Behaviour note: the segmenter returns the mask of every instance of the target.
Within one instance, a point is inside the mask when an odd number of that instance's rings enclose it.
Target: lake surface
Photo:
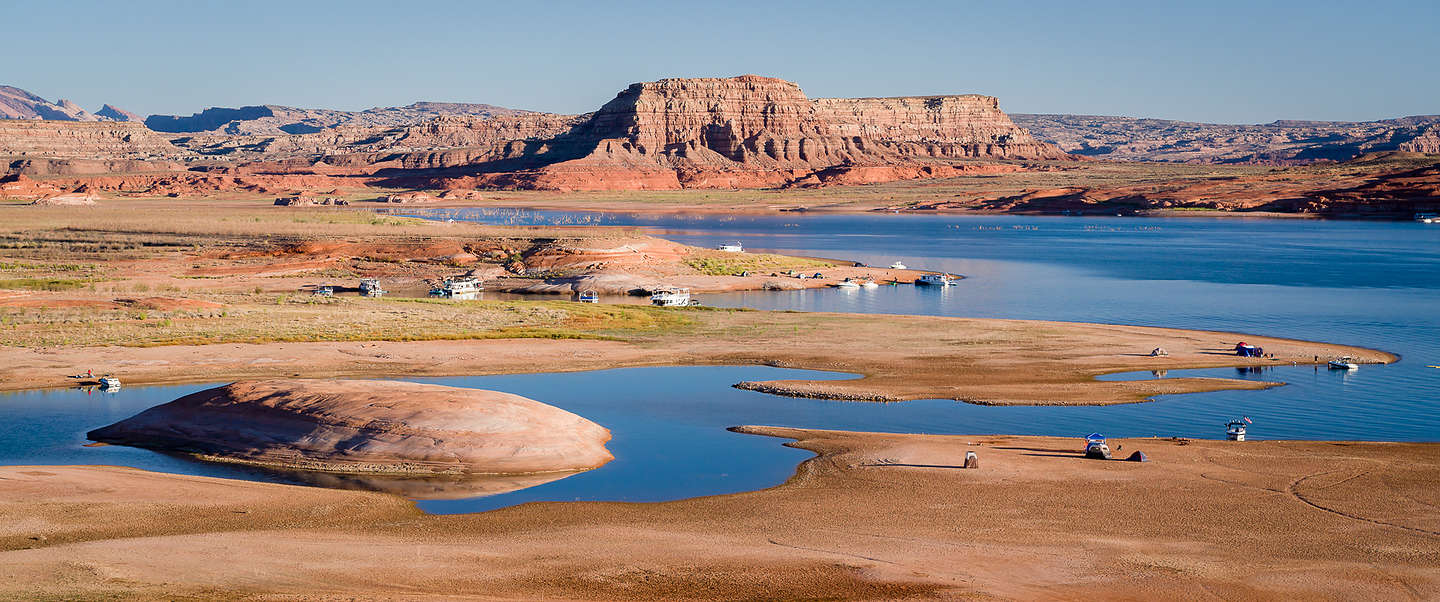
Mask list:
[[[1288,382],[1278,388],[1162,397],[1153,403],[1100,407],[982,407],[938,399],[886,404],[781,398],[729,387],[740,380],[848,377],[841,375],[760,367],[637,368],[578,373],[417,379],[426,382],[509,391],[576,412],[612,429],[615,460],[603,467],[527,489],[493,496],[420,501],[429,513],[475,512],[536,500],[608,500],[653,501],[757,489],[781,483],[809,453],[783,447],[781,440],[726,432],[726,426],[753,424],[875,431],[976,434],[1005,433],[1078,437],[1096,430],[1112,436],[1222,437],[1225,420],[1244,415],[1252,418],[1251,439],[1440,440],[1440,368],[1440,321],[1440,227],[1409,223],[1290,220],[899,215],[653,216],[622,214],[463,209],[426,211],[426,216],[500,223],[644,226],[667,238],[704,247],[739,240],[749,249],[856,260],[878,266],[901,260],[911,267],[965,274],[959,285],[942,289],[912,286],[700,295],[706,305],[782,309],[1064,320],[1136,324],[1242,332],[1364,345],[1398,353],[1402,362],[1347,371],[1285,366],[1259,372],[1219,369],[1112,375],[1106,378],[1209,376]],[[0,464],[118,464],[179,473],[304,483],[312,477],[205,463],[127,447],[84,447],[84,433],[210,385],[125,388],[115,395],[77,391],[34,391],[0,395]]]
[[[705,305],[790,310],[1056,320],[1132,324],[1248,333],[1368,346],[1399,354],[1403,360],[1390,366],[1365,366],[1348,375],[1302,367],[1245,376],[1296,383],[1268,391],[1211,393],[1192,397],[1232,400],[1235,412],[1249,412],[1252,438],[1440,440],[1440,370],[1428,366],[1440,365],[1440,227],[1413,222],[1227,218],[1151,218],[786,213],[774,215],[652,214],[491,209],[437,209],[425,217],[503,224],[639,226],[674,241],[708,247],[739,240],[750,250],[854,260],[881,267],[899,259],[910,267],[965,274],[958,286],[941,288],[910,286],[697,295]],[[1193,402],[1188,395],[1163,399],[1137,418],[1163,432],[1193,432],[1159,420],[1169,407]],[[1204,430],[1198,436],[1219,437],[1222,431]],[[1234,369],[1213,374],[1235,376]]]

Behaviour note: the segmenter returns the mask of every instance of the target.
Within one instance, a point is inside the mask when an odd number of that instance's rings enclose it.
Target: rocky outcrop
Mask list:
[[[94,115],[102,120],[115,121],[134,121],[136,122],[143,121],[142,117],[134,113],[119,108],[107,103],[103,105],[101,109],[95,112]]]
[[[1029,132],[1019,127],[1001,110],[996,97],[971,95],[840,99],[818,99],[814,101],[818,114],[835,125],[842,136],[865,138],[908,156],[1040,159],[1061,159],[1066,154],[1053,145],[1036,140]]]
[[[500,392],[393,381],[317,380],[244,381],[195,393],[150,409],[128,419],[87,433],[95,441],[199,455],[203,459],[242,462],[299,469],[362,473],[427,474],[518,474],[584,470],[605,464],[614,457],[603,446],[611,438],[608,430],[575,414],[527,398]]]
[[[885,99],[808,99],[796,84],[773,78],[750,75],[728,78],[670,79],[634,84],[563,135],[531,144],[531,151],[509,159],[508,170],[477,163],[472,170],[486,174],[434,180],[438,188],[453,185],[578,190],[768,187],[841,181],[835,174],[869,170],[853,180],[884,181],[906,177],[941,177],[954,174],[948,166],[917,164],[917,158],[1053,159],[1067,156],[1052,146],[1036,141],[1008,120],[992,97],[974,96]]]
[[[277,198],[273,205],[280,206],[341,206],[349,204],[347,200],[338,197],[318,196],[307,194]]]
[[[1393,151],[1427,153],[1440,153],[1440,115],[1418,116],[1368,122],[1278,121],[1266,124],[1246,125],[1214,124],[1112,116],[1015,114],[1013,119],[1042,139],[1070,153],[1109,160],[1217,163],[1299,164],[1350,160],[1367,153]]]
[[[324,109],[308,109],[274,105],[247,106],[238,108],[210,108],[189,116],[153,115],[144,120],[148,127],[157,131],[173,133],[220,133],[232,135],[292,135],[309,134],[342,127],[381,129],[417,124],[441,116],[472,116],[485,118],[521,115],[531,112],[483,104],[421,102],[403,107],[374,108],[363,111],[344,111]]]
[[[157,158],[181,159],[184,153],[170,143],[168,139],[136,122],[112,122],[80,123],[46,120],[16,119],[12,120],[0,120],[0,156],[29,156],[51,158],[71,158],[87,160],[108,159]]]
[[[128,121],[136,119],[135,115],[107,104],[98,112],[91,114],[73,102],[62,98],[54,103],[22,89],[11,86],[0,85],[0,119],[52,120],[63,121]]]
[[[91,194],[83,193],[69,193],[65,194],[59,194],[38,199],[30,204],[32,205],[41,206],[93,206],[97,204],[97,197]]]
[[[385,195],[377,199],[377,202],[397,204],[407,204],[430,203],[439,200],[421,191],[408,192]]]
[[[278,198],[273,204],[277,206],[341,206],[349,204],[347,200],[336,197],[325,197],[306,195],[300,195]]]

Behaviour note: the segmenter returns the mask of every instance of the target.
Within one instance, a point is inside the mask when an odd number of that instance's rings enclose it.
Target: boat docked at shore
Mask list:
[[[887,266],[891,269],[903,270],[908,269],[904,263],[900,261],[897,261]]]
[[[1246,441],[1247,427],[1252,421],[1247,417],[1243,417],[1238,419],[1233,419],[1226,424],[1226,439],[1232,441]]]
[[[454,299],[475,299],[483,289],[481,281],[477,278],[467,276],[447,278],[439,285],[431,289],[430,295],[443,298]]]
[[[119,379],[110,375],[106,375],[98,379],[99,388],[106,390],[115,390],[121,388],[121,383]]]
[[[845,289],[859,289],[861,286],[861,282],[847,278],[845,280],[835,283],[834,287]]]
[[[592,290],[587,290],[579,293],[577,299],[578,302],[583,303],[599,303],[599,296],[597,292]]]
[[[1339,358],[1330,360],[1327,364],[1330,369],[1343,370],[1355,370],[1359,368],[1359,364],[1355,362],[1351,356],[1344,356]]]
[[[873,280],[867,280],[860,281],[860,287],[867,289],[871,289],[878,288],[880,285]]]
[[[737,241],[737,242],[722,244],[717,246],[717,250],[724,252],[737,253],[743,252],[743,247],[741,243]]]
[[[925,274],[915,281],[916,284],[930,286],[951,286],[955,285],[954,279],[948,274],[936,273],[934,274]]]
[[[692,300],[689,288],[661,288],[653,291],[650,298],[653,305],[665,307],[676,306],[685,306],[699,303]]]
[[[360,280],[359,289],[361,295],[367,297],[379,297],[388,292],[382,289],[378,279],[370,278]]]

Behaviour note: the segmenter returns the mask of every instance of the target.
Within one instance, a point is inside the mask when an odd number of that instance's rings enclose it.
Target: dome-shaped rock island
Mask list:
[[[241,382],[197,392],[88,433],[94,441],[193,454],[204,459],[258,464],[293,469],[417,475],[430,474],[519,474],[584,470],[601,466],[613,458],[604,445],[610,438],[609,430],[573,413],[523,397],[501,392],[394,381],[346,380],[262,380]]]

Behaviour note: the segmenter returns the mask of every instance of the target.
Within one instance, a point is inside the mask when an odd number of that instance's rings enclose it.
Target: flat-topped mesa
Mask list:
[[[1036,140],[1028,131],[1018,126],[1000,109],[997,97],[974,94],[936,96],[873,98],[826,98],[813,100],[818,115],[828,121],[844,136],[866,138],[904,155],[947,157],[1046,159],[1065,158],[1065,153],[1053,145]]]
[[[498,392],[394,381],[326,380],[264,380],[244,381],[195,393],[150,409],[128,419],[90,432],[87,436],[97,441],[194,454],[204,459],[268,465],[294,469],[360,473],[427,474],[523,474],[585,470],[603,465],[614,457],[603,446],[610,438],[609,430],[573,413],[516,395]]]
[[[914,99],[808,99],[796,84],[775,78],[747,75],[728,78],[675,78],[631,85],[572,131],[554,139],[556,160],[535,171],[485,180],[476,184],[507,187],[569,189],[697,188],[814,185],[841,182],[863,183],[921,177],[944,177],[975,168],[913,161],[916,157],[1032,159],[1065,158],[1057,148],[1037,141],[1008,120],[993,98],[980,96],[937,97]]]
[[[862,158],[867,154],[852,141],[842,140],[828,123],[818,118],[811,103],[796,84],[775,78],[748,75],[730,78],[678,78],[633,84],[600,109],[577,134],[604,142],[616,141],[623,147],[610,152],[626,151],[653,157],[661,163],[729,166],[735,162],[761,168],[797,168],[833,164]]]

